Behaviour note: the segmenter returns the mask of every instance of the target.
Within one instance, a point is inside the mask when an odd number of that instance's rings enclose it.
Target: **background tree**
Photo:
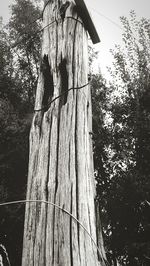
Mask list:
[[[28,139],[30,126],[32,117],[34,97],[37,79],[38,57],[40,52],[39,48],[40,44],[40,32],[35,36],[35,32],[40,30],[40,25],[38,21],[36,23],[29,25],[29,23],[38,17],[40,13],[39,9],[28,1],[16,1],[12,7],[12,14],[9,25],[4,26],[0,33],[0,116],[0,173],[1,177],[0,184],[0,201],[4,202],[13,200],[17,200],[25,198],[26,192],[27,173],[28,163]],[[10,257],[11,265],[20,265],[21,261],[24,215],[24,206],[18,206],[12,207],[14,206],[1,208],[0,215],[0,243],[4,244]],[[26,39],[34,36],[34,42],[33,39],[29,46],[29,40]],[[30,64],[28,67],[28,58],[30,60]]]
[[[11,6],[12,14],[8,25],[9,27],[9,39],[12,45],[14,51],[15,61],[18,77],[20,81],[21,85],[21,96],[24,102],[28,103],[28,109],[32,107],[32,111],[37,83],[38,71],[40,52],[40,41],[41,31],[40,33],[41,27],[41,19],[42,17],[41,10],[30,1],[28,0],[22,1],[24,0],[16,0],[14,4]]]
[[[107,156],[97,173],[98,187],[98,198],[102,205],[102,215],[107,218],[107,222],[104,231],[107,238],[108,247],[114,255],[120,259],[121,265],[149,265],[150,259],[150,247],[149,228],[150,224],[149,207],[145,200],[150,201],[150,179],[149,175],[150,171],[150,137],[149,132],[150,128],[149,87],[150,89],[149,76],[150,72],[149,67],[150,22],[146,19],[137,20],[134,12],[132,10],[129,20],[122,16],[121,21],[124,28],[123,41],[124,47],[116,46],[116,49],[112,51],[114,58],[114,71],[111,72],[113,80],[107,91],[106,108],[106,115],[103,121],[106,123],[100,128],[107,128],[107,133],[103,136],[109,136],[107,143],[103,140],[103,148]],[[95,149],[95,160],[96,164],[102,153]],[[103,139],[99,133],[95,139]],[[103,172],[103,178],[100,176]],[[104,191],[101,195],[101,189]],[[100,122],[97,126],[99,129]],[[105,171],[102,170],[104,166]]]

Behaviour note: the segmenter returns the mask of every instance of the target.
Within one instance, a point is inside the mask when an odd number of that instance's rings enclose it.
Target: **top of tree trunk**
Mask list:
[[[91,16],[86,5],[84,0],[74,0],[78,10],[78,13],[81,17],[84,24],[85,28],[88,32],[90,36],[93,43],[94,44],[98,43],[100,42],[100,38],[98,33],[94,24]],[[49,0],[44,0],[45,6],[51,1]],[[67,0],[66,3],[68,2]]]

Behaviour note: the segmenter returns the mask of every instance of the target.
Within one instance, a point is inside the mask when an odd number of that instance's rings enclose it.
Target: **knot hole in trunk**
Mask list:
[[[41,71],[43,75],[44,85],[44,92],[43,96],[42,105],[44,109],[44,111],[47,111],[49,107],[48,104],[52,99],[54,92],[54,87],[53,76],[51,72],[51,67],[49,63],[48,56],[49,55],[44,54],[43,59],[42,57],[41,67]]]
[[[65,105],[67,101],[68,91],[68,76],[67,65],[67,61],[68,60],[65,59],[61,60],[61,62],[59,66],[61,79],[61,95],[62,93],[61,100],[62,104]]]

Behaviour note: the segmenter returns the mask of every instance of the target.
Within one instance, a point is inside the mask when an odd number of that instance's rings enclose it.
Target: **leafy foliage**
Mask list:
[[[32,117],[34,97],[37,80],[38,65],[40,49],[40,34],[36,34],[31,43],[31,38],[41,27],[38,22],[29,24],[35,18],[39,17],[40,10],[29,1],[16,0],[12,7],[12,15],[8,26],[4,27],[0,33],[0,117],[0,172],[1,176],[0,187],[0,201],[5,202],[15,200],[24,199],[26,194],[27,173],[28,163],[28,139],[30,126]],[[0,217],[0,241],[6,248],[10,257],[11,265],[21,265],[22,242],[23,234],[24,212],[24,205],[18,205],[14,206],[1,208]]]
[[[108,249],[113,255],[119,259],[121,265],[149,265],[150,257],[150,239],[149,234],[150,222],[149,207],[147,203],[150,199],[150,125],[149,91],[150,87],[150,75],[149,62],[150,56],[149,52],[150,36],[150,22],[144,18],[137,22],[135,13],[131,11],[129,20],[123,16],[121,19],[124,29],[123,39],[124,43],[123,49],[119,46],[112,52],[114,57],[114,69],[111,73],[113,78],[113,83],[109,86],[106,100],[100,97],[101,106],[105,100],[105,111],[106,115],[104,118],[105,124],[97,123],[96,130],[95,146],[97,147],[100,139],[102,144],[100,148],[95,150],[96,171],[98,184],[97,187],[98,198],[102,207],[102,215],[104,223],[104,230]],[[102,150],[105,151],[106,156],[102,164],[99,161],[102,155]],[[97,114],[97,109],[93,109]]]
[[[38,7],[34,6],[31,1],[27,0],[17,0],[12,6],[12,14],[11,18],[9,22],[9,37],[12,44],[13,49],[15,53],[15,62],[17,74],[21,85],[21,96],[24,102],[28,103],[27,109],[33,107],[35,93],[37,84],[38,70],[38,65],[40,54],[40,31],[41,27],[39,18],[41,17],[41,13]]]

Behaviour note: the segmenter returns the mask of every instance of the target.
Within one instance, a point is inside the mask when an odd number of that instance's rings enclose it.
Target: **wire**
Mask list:
[[[31,203],[42,203],[53,206],[67,214],[69,216],[81,226],[91,239],[96,248],[100,255],[101,258],[101,252],[95,241],[92,236],[88,231],[86,228],[75,216],[65,209],[54,203],[44,200],[17,200],[19,201],[14,201],[2,203],[0,203],[0,207],[5,206],[18,204]]]
[[[116,26],[120,29],[123,30],[123,28],[117,23],[108,17],[96,10],[92,7],[90,6],[91,9],[100,16],[103,17],[110,22]]]
[[[28,38],[24,37],[24,38],[14,45],[12,45],[12,48],[14,48],[20,44],[23,40],[27,40],[27,42],[30,41],[36,37],[38,33],[42,32],[44,29],[50,26],[54,23],[56,23],[54,22],[58,23],[58,20],[55,19],[55,20],[51,22],[41,29],[36,32],[33,36]],[[73,20],[77,21],[83,25],[82,21],[79,20],[73,17],[69,16],[65,18],[68,19],[75,19]],[[24,32],[21,36],[20,34],[20,37],[24,35]]]
[[[27,24],[26,27],[27,28],[39,20],[43,18],[41,16],[39,17],[31,22],[32,23]],[[20,32],[22,33],[18,35],[20,36],[16,39],[18,39],[25,35],[26,33],[27,35],[27,33],[26,29],[25,29]],[[18,42],[11,46],[16,47],[22,40]]]
[[[57,23],[59,22],[55,19],[55,20],[51,22],[45,26],[41,29],[36,32],[32,37],[26,38],[25,37],[17,43],[13,45],[11,43],[6,37],[4,33],[4,37],[7,42],[8,42],[10,49],[13,49],[15,53],[18,57],[20,60],[21,58],[21,57],[15,50],[15,49],[23,40],[27,40],[27,44],[26,45],[33,40],[34,40],[35,37],[36,39],[37,34],[41,32],[46,28],[51,26],[52,24]],[[83,23],[79,20],[73,17],[69,16],[65,18],[68,19],[72,19],[70,18],[75,19],[73,20],[80,22],[83,26]],[[40,19],[40,17],[38,18],[29,24],[29,25],[34,23],[35,22],[39,19]],[[21,36],[20,34],[20,37],[24,35],[23,33]],[[4,30],[3,32],[5,33]]]
[[[108,20],[108,21],[112,23],[116,26],[122,30],[122,27],[118,24],[106,16],[96,10],[92,7],[90,6],[93,11],[95,12],[99,15],[103,17]],[[27,28],[28,27],[33,24],[39,20],[43,18],[43,14],[46,7],[50,1],[51,0],[48,0],[45,5],[42,12],[41,16],[40,16],[31,22],[32,23],[27,24]],[[49,26],[55,22],[57,21],[55,19],[54,22],[52,22],[47,25],[46,26],[35,33],[34,36],[28,38],[27,39],[27,40],[31,40],[35,38],[37,34],[43,31],[43,29],[44,29]],[[23,39],[18,42],[17,43],[13,45],[11,43],[11,47],[12,49],[19,45],[24,39],[26,39],[26,38],[23,38]],[[65,18],[68,18],[66,19],[71,18],[78,21],[79,22],[83,25],[82,21],[76,19],[76,18],[69,16]],[[27,33],[25,32],[23,32],[23,33],[19,35],[19,38],[23,36],[23,35]]]
[[[27,27],[33,24],[39,20],[43,19],[42,18],[41,14],[40,16],[27,25]]]
[[[33,37],[29,38],[29,42],[30,41],[36,37],[38,33],[42,32],[45,28],[49,27],[53,24],[58,22],[57,21],[55,18],[55,20],[51,22],[41,29],[35,33]]]
[[[41,14],[39,17],[32,21],[28,24],[25,26],[28,27],[35,23],[39,20],[43,18],[42,17]],[[23,32],[23,30],[21,31],[24,33],[20,34],[19,38],[20,37],[26,33],[27,32]]]
[[[42,16],[40,16],[28,24],[26,26],[27,28],[39,20],[42,19]],[[18,38],[22,37],[25,33],[26,35],[26,30],[25,32],[26,29],[23,30],[25,31],[21,30],[22,33],[18,35],[20,36]],[[10,46],[12,46],[12,48],[14,48],[21,42],[18,43]],[[4,24],[1,25],[6,26]],[[22,40],[21,39],[21,41],[22,41]]]
[[[36,112],[41,111],[45,109],[45,107],[48,107],[49,108],[51,104],[52,103],[56,100],[63,96],[64,95],[68,92],[72,90],[78,90],[83,88],[89,85],[89,81],[88,83],[82,86],[73,88],[72,86],[70,89],[69,89],[63,92],[63,93],[56,97],[47,104],[47,106],[45,106],[40,109],[35,109],[34,112]]]
[[[110,22],[116,26],[123,31],[124,31],[123,27],[122,27],[117,23],[108,17],[94,9],[94,8],[90,6],[90,8],[100,16],[103,17]],[[134,35],[133,33],[133,37],[135,43],[138,47],[138,43],[137,45],[136,40],[139,44],[139,39],[138,41],[137,37],[134,36]]]
[[[39,20],[43,18],[43,13],[45,9],[45,8],[50,1],[51,0],[47,1],[47,2],[44,7],[42,13],[42,15],[37,18],[30,23],[25,26],[28,27],[33,24]],[[76,18],[69,16],[65,18],[67,18],[67,19],[71,18],[78,21],[79,22],[83,25],[82,21],[76,19]],[[15,44],[11,46],[13,47],[11,48],[14,48],[22,42],[23,40],[20,41]],[[49,24],[42,29],[36,32],[35,35],[35,36],[39,33],[45,28],[51,24],[52,23]],[[25,30],[24,32],[21,32],[23,33],[19,35],[19,38],[23,36],[25,34],[26,34]],[[35,37],[30,37],[27,39],[32,39],[33,38],[34,40]],[[56,21],[56,20],[57,19],[53,20]]]
[[[72,19],[82,24],[82,26],[84,26],[83,22],[78,19],[71,16],[68,16],[64,18],[67,19]]]
[[[34,35],[28,38],[24,38],[14,45],[11,47],[14,48],[20,44],[23,40],[27,40],[27,43],[32,41],[32,40],[36,38],[37,34],[41,32],[46,28],[51,26],[53,23],[57,22],[57,20],[55,20],[51,22],[41,29],[37,31]]]

